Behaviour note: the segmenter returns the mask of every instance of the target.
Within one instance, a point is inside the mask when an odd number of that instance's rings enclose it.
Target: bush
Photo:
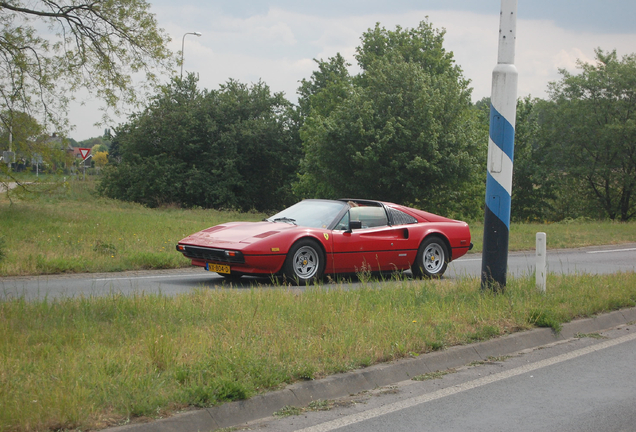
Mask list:
[[[110,163],[104,169],[99,192],[108,197],[137,202],[150,207],[158,207],[168,204],[189,208],[240,209],[244,211],[255,209],[262,211],[283,208],[295,201],[291,193],[291,184],[296,175],[300,158],[300,142],[290,103],[279,93],[271,94],[269,87],[262,82],[249,86],[231,81],[216,91],[202,91],[197,88],[197,80],[191,75],[182,80],[177,79],[163,88],[144,111],[131,117],[130,122],[118,128],[109,153]]]

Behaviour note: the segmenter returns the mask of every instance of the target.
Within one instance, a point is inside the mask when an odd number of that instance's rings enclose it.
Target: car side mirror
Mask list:
[[[358,220],[351,220],[349,224],[349,229],[346,231],[344,232],[350,233],[355,229],[361,229],[362,227],[362,222]]]

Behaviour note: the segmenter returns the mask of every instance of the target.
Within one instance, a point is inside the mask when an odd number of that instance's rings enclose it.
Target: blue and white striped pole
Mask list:
[[[517,72],[514,62],[515,53],[517,0],[501,0],[501,7],[498,56],[498,63],[493,71],[491,101],[486,192],[481,284],[483,289],[503,290],[506,284],[513,167],[517,90]]]

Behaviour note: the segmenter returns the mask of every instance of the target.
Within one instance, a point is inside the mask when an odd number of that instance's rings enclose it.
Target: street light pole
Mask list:
[[[199,37],[201,36],[201,33],[199,32],[188,32],[183,35],[182,40],[181,60],[181,79],[183,75],[184,50],[184,48],[185,36],[189,34]]]

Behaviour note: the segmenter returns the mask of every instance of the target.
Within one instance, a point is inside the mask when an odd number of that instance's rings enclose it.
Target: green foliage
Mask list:
[[[0,111],[19,111],[32,113],[43,124],[51,124],[58,130],[62,130],[69,124],[65,118],[66,110],[76,90],[82,88],[94,93],[110,108],[117,108],[122,103],[133,103],[138,99],[139,85],[133,85],[131,74],[145,73],[146,83],[156,82],[156,74],[169,69],[172,55],[166,47],[169,38],[157,25],[154,15],[149,12],[150,4],[144,0],[81,0],[41,1],[13,0],[0,2],[0,62],[3,72],[0,78]]]
[[[108,151],[111,141],[108,136],[103,136],[101,137],[95,137],[91,138],[81,141],[73,147],[91,148],[93,152],[94,151]],[[95,149],[96,145],[98,147]]]
[[[175,264],[173,257],[163,252],[143,252],[131,253],[125,260],[125,265],[130,268],[153,269],[162,269],[173,268]]]
[[[95,145],[91,147],[91,154],[95,155],[96,153],[101,152],[108,152],[108,147],[102,144],[95,144]]]
[[[113,256],[117,254],[117,250],[116,246],[112,244],[98,239],[95,244],[93,251],[103,255],[108,255]]]
[[[162,87],[145,110],[134,115],[128,123],[119,127],[111,146],[110,160],[115,164],[106,171],[100,190],[105,196],[136,202],[152,207],[169,204],[188,207],[253,209],[262,210],[278,209],[292,202],[290,182],[297,171],[299,156],[299,143],[296,124],[291,106],[281,93],[271,94],[269,87],[261,82],[250,86],[231,80],[217,91],[200,91],[197,86],[197,79],[191,74],[182,80],[175,77],[170,85]]]
[[[581,74],[573,75],[564,70],[560,71],[562,77],[560,81],[551,83],[549,88],[551,103],[546,105],[544,116],[544,137],[551,167],[560,177],[560,187],[584,198],[587,203],[592,203],[604,212],[602,216],[626,221],[636,216],[636,126],[636,54],[628,55],[619,60],[615,51],[607,52],[596,49],[596,64],[577,62]],[[587,215],[579,213],[570,216],[575,217]]]
[[[304,117],[308,116],[312,111],[320,113],[322,115],[327,115],[339,105],[339,103],[347,98],[351,90],[352,81],[347,69],[349,65],[339,52],[335,57],[327,59],[329,61],[314,60],[318,65],[318,71],[313,72],[310,80],[303,79],[298,90],[299,98],[298,104],[301,112]]]
[[[561,319],[551,310],[533,310],[529,312],[528,321],[529,323],[538,327],[545,327],[552,328],[555,333],[561,332],[563,319]]]
[[[93,159],[92,161],[97,168],[103,168],[108,162],[108,153],[103,151],[97,151],[94,155]]]
[[[60,147],[43,135],[44,128],[30,114],[13,110],[6,110],[0,113],[0,157],[3,151],[13,151],[12,163],[7,165],[8,160],[1,160],[0,165],[0,191],[5,193],[11,199],[18,197],[26,197],[42,189],[29,182],[23,181],[19,172],[28,171],[32,164],[44,161],[48,162],[47,167],[49,171],[54,170],[57,164],[63,163],[65,159],[65,153]],[[41,163],[40,169],[44,168]]]
[[[528,97],[518,100],[516,118],[514,152],[514,171],[512,193],[511,219],[515,221],[542,221],[554,218],[555,184],[554,177],[551,173],[550,165],[547,160],[547,155],[541,140],[541,128],[540,117],[545,102]]]
[[[580,74],[574,75],[562,70],[562,79],[549,85],[550,101],[527,97],[518,101],[515,131],[514,172],[512,194],[511,219],[517,221],[559,221],[583,217],[627,221],[636,215],[636,201],[633,196],[636,191],[636,130],[634,126],[636,103],[634,89],[636,85],[636,55],[632,54],[619,60],[614,52],[608,53],[598,49],[596,65],[579,62]],[[477,103],[481,129],[487,124],[485,105],[490,105],[485,99]]]
[[[356,48],[356,59],[363,70],[369,70],[373,68],[373,64],[378,61],[401,61],[418,64],[422,69],[432,76],[447,74],[451,71],[460,76],[462,71],[456,66],[455,67],[452,53],[447,53],[443,46],[445,30],[436,30],[428,20],[419,23],[418,27],[410,29],[403,29],[398,25],[395,31],[388,31],[377,23],[375,27],[363,33],[361,45]]]
[[[311,81],[305,81],[299,90],[303,106],[311,108],[300,132],[306,156],[303,160],[300,180],[295,190],[300,194],[317,197],[336,197],[349,196],[375,198],[423,207],[433,211],[476,216],[480,209],[470,197],[475,191],[469,186],[476,173],[474,169],[483,153],[478,144],[475,116],[470,107],[470,91],[459,67],[455,65],[452,56],[442,48],[443,32],[434,30],[429,23],[423,22],[415,29],[388,31],[378,25],[364,34],[356,57],[363,72],[352,78],[347,77],[344,60],[339,56],[326,62],[319,62],[320,71],[314,74]]]
[[[44,129],[33,116],[27,113],[13,110],[5,110],[0,115],[0,149],[5,150],[9,150],[9,132],[11,131],[11,144],[13,152],[20,153],[29,154],[29,148],[40,136],[43,133]]]
[[[44,186],[20,181],[14,170],[27,170],[34,163],[33,171],[55,173],[66,168],[68,161],[66,150],[56,144],[66,144],[61,140],[48,139],[44,125],[62,133],[68,130],[69,123],[66,117],[69,104],[78,90],[83,89],[94,95],[116,114],[120,114],[119,107],[136,103],[143,89],[156,83],[156,74],[170,70],[171,52],[165,47],[170,38],[158,27],[154,17],[149,11],[150,5],[144,0],[80,0],[42,1],[13,0],[0,2],[0,131],[0,150],[8,150],[9,130],[13,138],[11,147],[16,156],[16,163],[11,168],[0,164],[0,186],[10,199],[49,191],[61,184]],[[12,190],[5,186],[16,183],[20,186]],[[131,77],[134,73],[136,77],[135,83]]]
[[[215,385],[198,384],[184,388],[184,402],[195,407],[207,407],[228,401],[241,400],[247,399],[250,395],[241,383],[228,380]]]

